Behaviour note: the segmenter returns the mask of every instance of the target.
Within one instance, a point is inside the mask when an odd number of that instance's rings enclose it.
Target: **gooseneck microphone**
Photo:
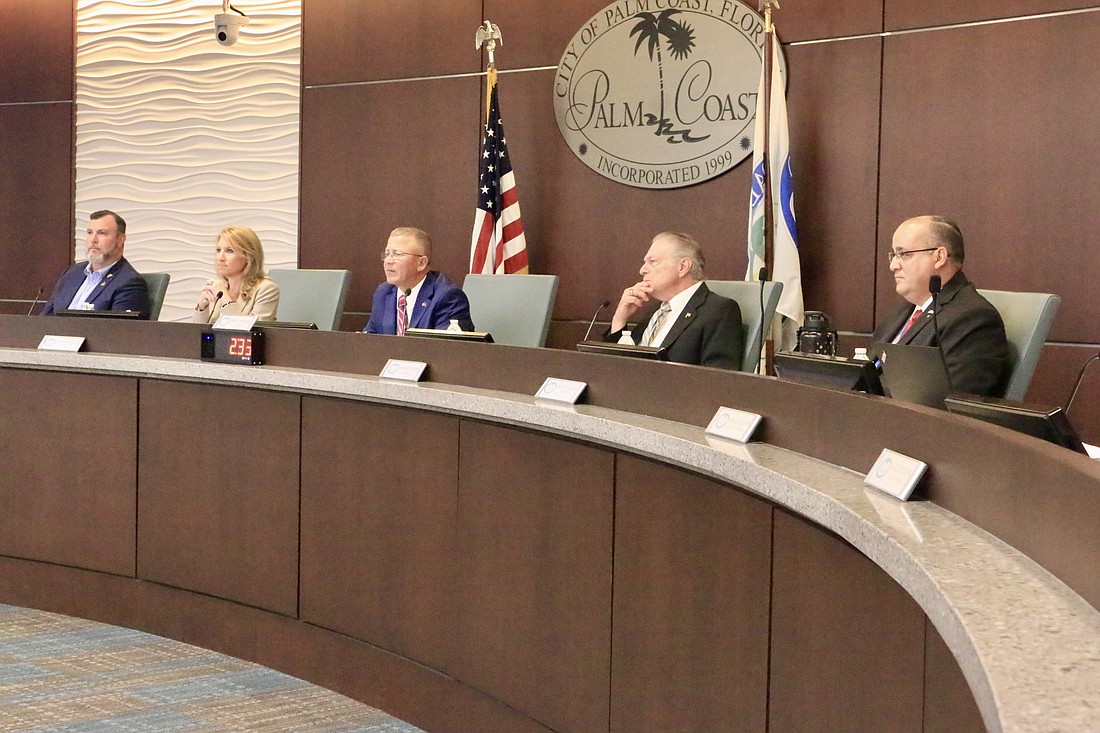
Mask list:
[[[585,334],[583,341],[587,341],[597,318],[602,311],[604,309],[610,305],[611,300],[605,300],[600,305],[594,314],[590,322],[590,324]]]
[[[765,296],[764,289],[769,276],[769,272],[767,266],[762,266],[758,272],[758,281],[760,282],[759,297],[759,311],[761,318],[761,329],[759,347],[757,351],[755,365],[752,373],[759,373],[764,349],[766,348],[767,339],[768,335],[763,332],[763,318],[765,310]]]
[[[35,307],[36,307],[45,289],[40,286],[27,314],[28,316],[33,315]]]
[[[1084,376],[1089,365],[1100,358],[1100,352],[1085,361],[1081,368],[1074,384],[1072,391],[1063,411],[1068,415],[1070,408],[1083,381]]]
[[[948,385],[953,392],[954,387],[942,343],[938,322],[938,295],[942,288],[942,278],[938,275],[932,275],[929,280],[929,289],[932,299],[932,307],[933,325],[935,336],[937,349],[946,375]]]

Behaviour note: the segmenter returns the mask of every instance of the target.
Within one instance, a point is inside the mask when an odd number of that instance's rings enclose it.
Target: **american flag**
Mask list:
[[[483,140],[478,187],[478,199],[472,236],[470,272],[482,274],[502,274],[525,273],[529,270],[524,232],[514,175],[508,154],[503,125],[500,118],[495,68],[490,67],[488,77],[489,107]]]

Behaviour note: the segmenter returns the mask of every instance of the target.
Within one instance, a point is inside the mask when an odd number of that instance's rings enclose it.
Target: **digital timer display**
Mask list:
[[[201,359],[222,363],[259,365],[264,363],[264,334],[262,330],[254,329],[250,331],[211,330],[202,334]]]
[[[252,356],[253,346],[253,338],[250,334],[245,336],[230,336],[227,348],[227,355],[245,361],[250,361]]]

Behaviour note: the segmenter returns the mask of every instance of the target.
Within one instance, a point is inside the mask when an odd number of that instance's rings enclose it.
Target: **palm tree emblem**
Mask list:
[[[694,31],[688,24],[679,22],[670,16],[682,12],[674,9],[667,9],[657,15],[647,12],[642,12],[632,16],[640,21],[631,29],[630,36],[638,35],[634,52],[636,56],[643,43],[647,44],[649,59],[657,62],[660,99],[660,118],[648,113],[644,117],[647,124],[656,126],[654,134],[660,136],[667,136],[668,143],[697,142],[707,139],[709,135],[697,138],[692,136],[690,129],[675,130],[665,113],[665,97],[664,64],[660,41],[663,36],[667,40],[668,50],[674,59],[685,59],[690,55],[695,45]]]

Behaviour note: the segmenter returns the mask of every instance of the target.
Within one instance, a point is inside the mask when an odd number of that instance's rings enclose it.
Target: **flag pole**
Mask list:
[[[486,92],[486,109],[478,174],[477,203],[471,240],[470,273],[483,274],[526,274],[529,267],[526,243],[514,172],[508,152],[503,122],[501,118],[495,62],[495,51],[503,42],[499,27],[489,21],[484,21],[477,31],[475,38],[475,48],[486,50],[488,57]]]
[[[780,8],[778,0],[760,0],[759,10],[764,14],[765,34],[763,55],[764,105],[763,136],[763,186],[764,208],[764,258],[766,273],[762,280],[771,280],[774,274],[774,251],[775,229],[772,189],[772,172],[770,142],[771,138],[772,84],[772,76],[775,72],[772,62],[775,40],[775,33],[772,21],[772,10]]]

